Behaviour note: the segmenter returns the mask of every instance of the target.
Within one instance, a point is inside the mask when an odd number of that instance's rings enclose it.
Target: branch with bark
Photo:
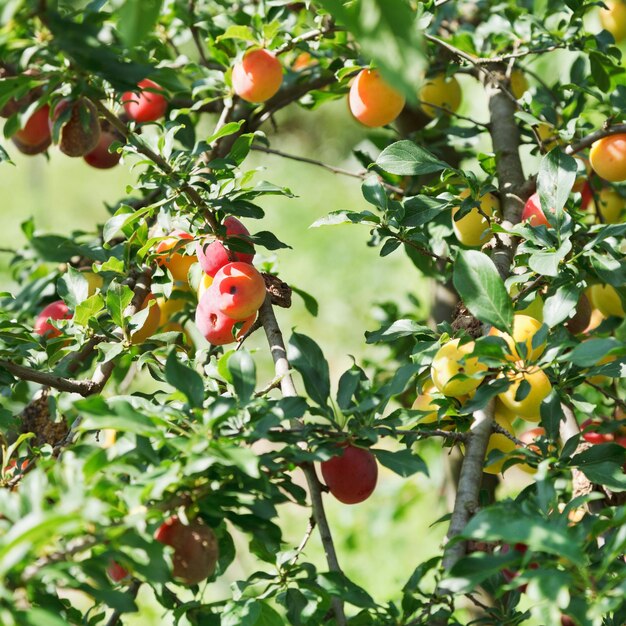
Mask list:
[[[280,380],[281,393],[285,397],[293,397],[298,395],[290,372],[291,370],[282,333],[275,316],[269,294],[260,309],[259,314],[268,342],[274,364],[276,378]],[[341,573],[340,567],[322,499],[322,489],[313,464],[305,462],[302,467],[306,480],[310,496],[314,520],[319,532],[329,570]],[[343,603],[340,598],[333,597],[332,604],[337,626],[346,626],[347,622],[344,611]],[[291,423],[292,428],[302,429],[302,421],[293,419]],[[303,447],[307,446],[303,443]]]

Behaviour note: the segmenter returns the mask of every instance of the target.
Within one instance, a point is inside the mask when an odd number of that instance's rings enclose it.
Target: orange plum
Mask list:
[[[354,118],[367,127],[381,127],[393,122],[404,108],[405,100],[404,96],[387,83],[376,70],[362,69],[351,84],[348,100],[349,108]]]

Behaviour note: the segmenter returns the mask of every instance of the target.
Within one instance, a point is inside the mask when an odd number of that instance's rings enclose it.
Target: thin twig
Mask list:
[[[290,565],[294,565],[297,561],[300,555],[303,551],[307,544],[311,536],[316,524],[315,517],[311,516],[309,519],[306,531],[301,541],[296,550],[296,552],[290,562]]]
[[[605,137],[617,134],[622,134],[626,133],[626,124],[619,124],[609,125],[606,122],[602,129],[595,131],[584,137],[574,144],[569,145],[565,149],[565,154],[572,155],[589,147],[597,141]]]
[[[308,41],[320,38],[324,38],[328,35],[339,31],[343,31],[344,29],[332,24],[323,28],[313,29],[293,38],[273,51],[276,56],[281,55],[294,48],[299,44]]]
[[[598,391],[607,397],[611,399],[618,405],[622,408],[626,409],[626,401],[623,400],[616,395],[604,388],[594,383],[587,379],[585,382],[590,386]]]
[[[250,148],[255,151],[261,152],[278,156],[299,162],[317,166],[333,173],[363,180],[372,175],[372,173],[367,171],[359,172],[355,172],[327,164],[321,161],[307,157],[290,154],[282,151],[257,145],[254,145]],[[403,195],[405,190],[399,187],[380,180],[380,183],[386,188],[396,194]]]
[[[273,310],[271,297],[268,293],[259,311],[259,318],[263,325],[267,338],[274,363],[276,377],[281,379],[280,384],[281,390],[284,397],[295,397],[297,394],[293,380],[290,373],[291,368],[287,357],[285,344]],[[329,524],[327,520],[323,503],[321,487],[313,463],[305,463],[301,466],[305,475],[311,500],[313,515],[319,531],[329,570],[341,573]],[[332,604],[337,626],[346,626],[347,623],[341,598],[333,596]],[[291,420],[292,428],[303,428],[302,423],[298,420]]]

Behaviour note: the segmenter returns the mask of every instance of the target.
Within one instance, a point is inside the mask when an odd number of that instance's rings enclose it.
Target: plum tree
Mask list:
[[[377,484],[378,472],[378,467],[375,456],[368,450],[348,444],[341,447],[339,453],[328,460],[322,462],[320,467],[323,478],[330,492],[336,499],[345,504],[356,504],[364,501],[371,496]]]
[[[379,71],[371,69],[362,69],[351,84],[348,99],[349,110],[357,121],[368,127],[380,127],[391,123],[398,117],[405,104],[405,97],[385,81]]]
[[[4,2],[0,54],[0,114],[2,118],[3,217],[0,304],[0,622],[5,626],[136,623],[439,626],[470,623],[557,624],[569,615],[578,626],[626,624],[622,549],[625,455],[624,402],[626,267],[621,180],[626,176],[623,60],[618,38],[622,3],[566,2],[426,2],[371,0],[297,2],[245,0],[118,0],[114,2]],[[52,149],[49,158],[21,158],[47,150],[52,139],[106,176]],[[414,537],[431,538],[416,551]]]
[[[254,103],[262,103],[274,96],[280,88],[283,80],[283,71],[280,62],[270,50],[262,49],[252,49],[246,52],[241,60],[232,69],[232,82],[235,93],[244,100]]]

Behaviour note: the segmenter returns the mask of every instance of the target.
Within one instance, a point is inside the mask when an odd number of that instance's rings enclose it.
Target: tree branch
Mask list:
[[[290,366],[286,353],[286,347],[271,304],[271,297],[269,293],[259,311],[259,316],[264,328],[274,363],[276,376],[280,381],[281,390],[284,397],[293,397],[298,395],[290,372]],[[332,536],[323,504],[321,486],[314,467],[313,463],[303,463],[302,468],[306,479],[311,501],[314,519],[319,531],[327,562],[330,571],[338,572],[342,571],[339,565]],[[332,603],[337,625],[342,626],[347,625],[342,599],[333,596]],[[301,420],[291,420],[292,427],[298,429],[302,428]],[[306,447],[305,442],[301,446]]]
[[[602,128],[584,137],[574,144],[569,145],[565,149],[566,154],[572,155],[589,147],[597,141],[605,137],[617,134],[626,134],[626,124],[617,124],[611,125],[609,120],[607,120]]]

